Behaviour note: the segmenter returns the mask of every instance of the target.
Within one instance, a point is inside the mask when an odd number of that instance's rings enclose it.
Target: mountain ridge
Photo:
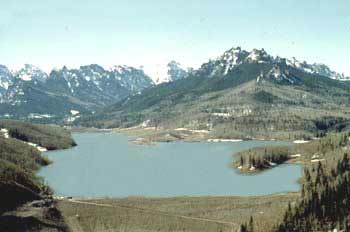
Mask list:
[[[238,48],[229,50],[215,60],[210,60],[199,68],[188,74],[186,78],[158,85],[150,89],[146,89],[142,94],[128,97],[92,115],[78,120],[77,124],[107,128],[117,128],[132,127],[147,124],[148,126],[167,129],[186,128],[197,130],[209,130],[209,137],[253,139],[251,138],[273,139],[311,138],[322,134],[329,130],[342,130],[349,127],[350,111],[350,82],[335,80],[331,78],[295,65],[290,65],[287,59],[269,56],[264,50],[255,50],[250,53]]]
[[[350,78],[331,70],[328,66],[321,64],[310,64],[305,61],[301,62],[294,58],[288,59],[270,55],[263,49],[254,49],[248,52],[240,47],[233,47],[216,58],[204,63],[197,69],[185,69],[177,61],[171,61],[168,65],[168,75],[166,81],[162,83],[156,83],[140,69],[127,66],[115,65],[108,70],[97,64],[85,65],[72,69],[65,66],[60,69],[54,69],[48,74],[33,65],[26,64],[23,68],[16,71],[10,71],[6,66],[0,65],[0,117],[42,121],[47,122],[70,123],[79,117],[93,114],[102,110],[107,107],[106,111],[117,108],[121,103],[128,107],[129,102],[135,101],[134,108],[140,107],[145,108],[163,101],[154,95],[164,90],[164,99],[174,96],[179,99],[185,96],[192,100],[200,95],[236,87],[241,84],[254,80],[256,83],[273,82],[277,84],[293,85],[314,90],[318,85],[323,91],[327,91],[327,83],[341,89],[349,83]],[[149,97],[136,101],[138,95]],[[72,111],[80,113],[72,115]],[[338,82],[329,81],[333,79]],[[142,95],[145,90],[146,95]],[[148,99],[152,101],[144,102]]]
[[[65,66],[60,69],[53,69],[49,75],[33,65],[26,64],[23,68],[11,72],[6,66],[0,65],[0,116],[7,118],[27,119],[34,114],[39,119],[41,114],[42,118],[48,121],[51,119],[61,121],[69,116],[71,110],[82,112],[92,112],[100,107],[105,106],[132,94],[139,94],[143,89],[148,88],[154,85],[153,80],[140,69],[124,66],[118,70],[106,70],[102,67],[96,64],[81,66],[77,69],[69,69]]]
[[[253,62],[262,63],[268,63],[277,64],[282,62],[289,66],[299,69],[303,71],[328,77],[329,78],[344,81],[350,80],[350,77],[348,77],[343,74],[338,73],[332,70],[325,64],[317,63],[310,64],[305,61],[300,61],[293,57],[291,59],[285,58],[278,56],[273,56],[267,53],[264,48],[260,49],[252,49],[250,52],[245,50],[238,46],[225,51],[222,55],[214,59],[210,59],[208,62],[203,64],[199,69],[203,68],[203,65],[209,65],[213,63],[218,64],[223,68],[224,72],[221,72],[221,75],[225,75],[232,69],[237,65],[247,62],[248,63],[255,63]]]

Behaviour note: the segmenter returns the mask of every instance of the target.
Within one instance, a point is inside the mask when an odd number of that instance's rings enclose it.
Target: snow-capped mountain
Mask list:
[[[185,68],[179,63],[175,61],[170,61],[167,65],[167,75],[162,79],[158,79],[156,82],[156,84],[164,83],[168,82],[172,82],[178,80],[183,79],[189,76],[189,75],[193,70],[190,68]]]
[[[24,67],[19,70],[13,74],[15,77],[21,80],[26,81],[39,81],[44,82],[48,77],[48,75],[37,67],[33,65],[27,64],[25,64]]]
[[[59,120],[66,117],[72,118],[71,112],[79,112],[79,116],[85,113],[92,113],[108,105],[133,95],[139,95],[144,89],[152,88],[155,84],[150,77],[146,75],[142,69],[125,66],[115,66],[107,70],[96,64],[87,65],[72,69],[65,67],[53,70],[49,75],[33,65],[27,64],[18,71],[11,71],[6,67],[0,64],[0,117],[25,118],[31,117],[38,118],[42,117]],[[289,59],[271,56],[263,49],[254,49],[250,52],[237,47],[228,50],[220,56],[205,63],[197,70],[183,68],[179,63],[173,61],[168,64],[166,82],[175,82],[184,78],[192,80],[192,77],[205,78],[213,78],[208,81],[217,82],[217,86],[208,85],[204,89],[223,88],[231,83],[231,78],[236,78],[235,84],[255,78],[258,83],[268,81],[289,84],[303,84],[305,76],[312,78],[330,78],[340,80],[350,80],[350,78],[336,72],[323,64],[311,64],[299,61],[295,58]]]
[[[305,61],[301,62],[294,58],[290,59],[283,58],[279,57],[274,57],[270,55],[263,49],[254,49],[250,52],[243,50],[239,47],[237,47],[228,50],[216,59],[210,60],[206,63],[202,65],[200,69],[196,70],[197,73],[212,77],[217,76],[226,76],[230,72],[236,67],[244,63],[270,64],[273,65],[273,69],[270,70],[269,73],[276,77],[279,76],[278,80],[279,79],[284,76],[286,76],[284,72],[285,72],[284,65],[298,69],[305,72],[321,75],[329,78],[343,81],[348,80],[350,81],[350,77],[346,77],[344,74],[340,74],[332,70],[327,66],[323,64],[310,64]],[[280,68],[276,69],[276,65],[280,66]],[[270,75],[264,75],[267,76],[272,76]]]
[[[213,77],[218,77],[225,76],[229,73],[236,67],[244,63],[272,63],[274,60],[274,58],[268,54],[266,52],[264,49],[259,50],[254,48],[251,52],[241,49],[241,47],[235,47],[237,48],[232,48],[226,51],[220,56],[215,59],[209,60],[209,62],[203,64],[199,70],[195,71],[201,75]]]
[[[256,80],[259,84],[259,82],[263,82],[267,79],[276,81],[280,83],[296,84],[300,81],[299,80],[297,77],[293,76],[291,76],[288,68],[285,67],[287,66],[275,64],[269,71],[265,73],[266,72],[261,71],[259,76],[257,76]]]
[[[111,72],[113,77],[120,82],[121,86],[122,86],[134,92],[139,92],[146,88],[148,88],[154,85],[154,84],[150,77],[147,76],[142,69],[137,69],[132,67],[126,66],[115,66],[111,68]]]
[[[122,96],[128,91],[121,88],[119,83],[114,83],[110,86],[117,92],[110,92],[108,87],[106,89],[104,83],[109,80],[109,74],[101,67],[97,65],[89,65],[87,66],[82,66],[78,69],[68,69],[66,66],[59,70],[55,70],[51,72],[46,84],[47,88],[49,88],[51,92],[57,93],[61,93],[72,96],[82,101],[87,102],[90,104],[103,105],[107,104],[115,99],[118,99],[118,97]]]
[[[6,66],[0,65],[0,95],[3,91],[4,93],[13,83],[14,79],[12,74]]]
[[[237,65],[242,63],[248,57],[249,53],[243,50],[239,47],[236,47],[224,52],[224,54],[218,58],[217,59],[219,62],[219,66],[223,68],[220,69],[223,69],[223,75],[225,75],[230,71]]]
[[[249,54],[245,60],[246,61],[250,63],[267,63],[271,62],[274,58],[270,55],[263,49],[259,50],[260,49],[253,49]]]
[[[323,124],[330,119],[343,128],[349,118],[338,119],[339,112],[345,112],[350,105],[347,100],[350,96],[350,83],[332,80],[334,73],[324,66],[310,65],[306,63],[270,55],[263,49],[258,50],[246,51],[238,47],[228,50],[221,55],[205,63],[198,69],[190,73],[187,78],[156,86],[138,95],[134,95],[107,107],[90,117],[82,117],[76,123],[83,125],[96,125],[100,127],[130,127],[138,125],[142,122],[147,122],[147,126],[162,126],[166,128],[177,127],[201,128],[205,127],[209,130],[226,134],[227,131],[234,130],[233,137],[245,130],[249,136],[256,130],[258,136],[264,131],[270,136],[271,131],[279,131],[282,127],[288,135],[292,131],[298,133],[306,128],[312,133],[316,130],[327,127]],[[330,125],[331,130],[336,129]],[[250,127],[244,127],[247,123]],[[249,124],[254,124],[253,128]]]
[[[327,65],[323,64],[316,63],[312,64],[309,64],[304,61],[302,62],[299,61],[293,57],[291,60],[287,60],[287,62],[289,65],[302,70],[306,72],[312,73],[316,73],[330,78],[343,81],[350,80],[350,77],[347,77],[343,74],[338,73],[330,69]]]
[[[144,89],[154,85],[153,81],[142,70],[130,67],[124,66],[107,70],[96,64],[82,66],[77,69],[71,69],[65,68],[52,70],[49,75],[44,72],[35,66],[26,64],[24,67],[17,71],[11,72],[4,66],[0,66],[0,117],[5,115],[16,118],[31,117],[30,115],[47,115],[63,117],[70,114],[71,111],[88,112],[92,112],[106,105],[110,104],[130,95],[138,94]]]
[[[60,70],[53,70],[48,78],[48,82],[55,82],[59,85],[64,85],[60,87],[67,90],[74,95],[79,95],[79,92],[84,91],[84,92],[89,91],[91,92],[102,91],[102,94],[111,95],[112,97],[117,94],[114,90],[124,89],[129,92],[133,93],[137,93],[153,85],[153,81],[141,69],[125,66],[115,66],[109,70],[106,70],[102,67],[96,64],[82,66],[78,69],[69,69],[65,66]]]

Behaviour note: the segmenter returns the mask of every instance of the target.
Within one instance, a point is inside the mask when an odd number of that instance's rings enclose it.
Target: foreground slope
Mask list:
[[[181,231],[205,232],[220,231],[224,232],[239,231],[240,224],[245,222],[250,215],[254,215],[256,231],[263,232],[270,231],[271,226],[282,220],[283,213],[288,208],[288,202],[295,202],[301,195],[297,193],[289,193],[255,197],[182,197],[160,198],[154,198],[132,197],[120,199],[87,199],[67,201],[65,200],[58,202],[58,207],[61,211],[70,228],[81,228],[81,230],[89,232],[102,231],[170,231],[178,232]]]
[[[1,200],[0,211],[0,231],[66,231],[67,229],[59,212],[56,208],[55,203],[52,198],[52,192],[35,173],[41,166],[48,165],[50,162],[47,158],[42,156],[37,146],[37,144],[48,149],[58,149],[72,147],[75,143],[70,137],[69,133],[54,126],[46,126],[36,125],[14,121],[0,121],[0,196]]]
[[[218,58],[202,65],[200,69],[194,71],[186,78],[174,82],[162,84],[146,90],[141,94],[127,98],[89,117],[81,119],[78,123],[89,126],[108,127],[128,127],[140,125],[162,128],[185,128],[205,130],[210,131],[210,137],[229,138],[272,138],[287,139],[308,138],[320,135],[328,131],[340,131],[349,127],[348,122],[350,115],[350,82],[335,80],[321,74],[317,71],[278,57],[275,58],[269,55],[263,50],[254,50],[250,53],[240,49],[231,49]]]

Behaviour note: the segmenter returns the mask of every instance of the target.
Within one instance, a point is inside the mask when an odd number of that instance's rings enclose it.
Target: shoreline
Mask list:
[[[289,159],[282,163],[278,164],[274,164],[270,166],[266,166],[265,168],[256,168],[252,169],[247,167],[248,168],[240,168],[240,166],[238,166],[234,164],[233,163],[232,168],[242,175],[257,175],[264,172],[283,165],[305,165],[305,162],[299,161],[301,160],[296,160],[296,158],[289,158]]]
[[[293,141],[292,145],[288,146],[268,146],[252,148],[235,154],[240,156],[240,158],[235,157],[232,166],[237,172],[244,174],[255,174],[263,172],[281,165],[295,164],[299,164],[304,166],[304,167],[312,164],[326,161],[326,159],[318,154],[314,147],[318,144],[320,139],[316,138],[312,140],[297,140]]]
[[[211,196],[206,195],[200,196],[186,196],[188,195],[180,196],[146,196],[142,195],[138,196],[111,197],[80,197],[55,195],[53,196],[59,200],[70,198],[72,197],[82,199],[110,199],[110,198],[114,199],[137,198],[185,198],[189,198],[196,197],[200,198],[211,197],[253,197],[268,196],[278,194],[283,194],[294,193],[292,192],[274,192],[276,193],[271,193],[260,195],[245,196],[229,195],[215,195]],[[120,133],[126,135],[135,135],[135,133],[139,134],[145,131],[159,131],[163,132],[165,130],[161,129],[149,128],[148,129],[142,128],[137,128],[115,129],[117,128],[111,129],[85,128],[74,128],[70,131],[73,133],[87,133],[92,132],[109,133],[113,132],[116,133]],[[199,142],[208,142],[212,143],[225,142],[235,142],[250,141],[252,140],[234,139],[204,139]],[[258,174],[265,170],[257,170],[254,172],[244,172],[240,171],[239,175],[252,174]],[[147,140],[147,145],[153,145],[157,142],[165,142],[157,140],[156,142]],[[143,140],[143,138],[138,137],[130,141],[137,143],[137,141]],[[182,140],[180,139],[176,141],[193,142],[195,141]],[[276,141],[274,140],[263,140],[266,141]],[[142,145],[146,145],[143,142]],[[256,141],[261,141],[260,139]],[[235,167],[232,168],[236,169]],[[173,142],[175,141],[170,141]]]
[[[114,132],[129,135],[135,136],[135,138],[130,140],[134,143],[140,145],[153,145],[158,142],[173,142],[177,141],[192,142],[241,142],[254,140],[259,141],[274,141],[278,140],[283,141],[290,142],[293,144],[305,144],[320,138],[314,138],[310,140],[299,139],[293,140],[263,137],[246,137],[242,138],[238,137],[232,138],[227,138],[213,137],[210,135],[211,131],[207,130],[201,130],[186,128],[173,128],[151,127],[146,127],[141,125],[127,128],[110,128],[106,129],[91,127],[77,127],[65,126],[63,127],[73,133],[84,133],[88,132],[105,133]]]
[[[136,138],[131,141],[139,145],[153,145],[158,142],[173,142],[177,141],[192,142],[241,142],[254,140],[259,141],[274,141],[278,140],[283,141],[290,142],[294,144],[299,144],[308,143],[313,140],[290,140],[271,138],[254,138],[256,137],[248,138],[249,137],[241,138],[238,137],[234,138],[227,138],[213,137],[210,135],[210,131],[204,130],[194,130],[186,128],[180,128],[170,129],[150,127],[132,127],[130,128],[121,128],[105,129],[95,130],[98,132],[104,132],[108,131],[126,134],[136,136]]]
[[[290,191],[292,192],[285,191],[281,191],[283,192],[277,192],[268,194],[258,195],[249,195],[245,196],[235,195],[205,195],[195,196],[197,195],[192,196],[188,195],[170,196],[148,196],[140,195],[132,196],[134,195],[119,197],[93,197],[73,196],[69,196],[53,195],[54,200],[68,200],[68,201],[73,199],[76,200],[87,200],[85,201],[94,200],[132,200],[141,199],[152,200],[156,199],[159,200],[180,199],[193,199],[214,198],[255,198],[274,197],[290,195],[298,195],[301,193],[298,191]]]

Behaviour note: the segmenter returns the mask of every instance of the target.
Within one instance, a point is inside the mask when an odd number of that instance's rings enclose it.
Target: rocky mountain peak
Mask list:
[[[9,69],[6,66],[0,65],[0,93],[2,88],[3,91],[8,89],[9,87],[13,82],[13,76]]]
[[[273,57],[270,55],[262,48],[263,49],[254,49],[251,51],[246,59],[247,62],[252,63],[268,63],[273,61]]]
[[[199,70],[195,71],[200,75],[212,77],[216,76],[218,77],[225,76],[231,72],[235,68],[240,65],[245,63],[252,64],[256,63],[259,64],[267,64],[275,66],[277,65],[283,67],[287,66],[298,69],[304,72],[321,75],[329,78],[343,81],[348,80],[350,81],[350,77],[347,77],[343,74],[338,73],[330,69],[327,65],[315,63],[314,64],[310,64],[305,61],[300,61],[293,57],[290,59],[283,58],[278,56],[275,57],[269,54],[263,49],[253,49],[252,51],[248,52],[240,47],[234,47],[224,52],[221,56],[213,60],[210,60],[206,63],[201,66]]]
[[[137,93],[141,91],[145,88],[148,88],[154,85],[154,83],[150,77],[144,73],[143,69],[141,68],[138,69],[133,67],[127,66],[122,66],[118,65],[111,68],[111,73],[114,78],[119,81],[120,81],[121,85],[122,86],[131,90],[132,92]]]
[[[19,70],[20,71],[15,72],[14,76],[19,79],[25,81],[30,81],[34,80],[35,81],[39,81],[44,82],[48,77],[48,75],[43,71],[37,67],[33,65],[29,64],[25,64],[24,67]]]
[[[167,67],[168,81],[174,81],[182,79],[187,77],[189,73],[187,72],[189,71],[184,68],[183,68],[181,64],[175,61],[172,61],[168,63]]]

